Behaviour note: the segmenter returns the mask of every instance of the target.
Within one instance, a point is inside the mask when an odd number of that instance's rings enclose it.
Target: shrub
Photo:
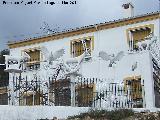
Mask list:
[[[110,120],[121,120],[130,116],[134,115],[134,112],[132,110],[128,109],[117,109],[119,110],[107,111],[106,114],[106,118]]]
[[[96,119],[100,120],[106,118],[104,119],[111,120],[121,120],[130,116],[134,115],[134,112],[132,110],[128,109],[120,109],[116,110],[109,111],[105,110],[91,110],[87,113],[81,113],[81,114],[69,117],[68,116],[68,120],[72,120],[76,118],[78,119],[78,118],[82,120],[86,118],[87,116],[93,119],[98,120]]]

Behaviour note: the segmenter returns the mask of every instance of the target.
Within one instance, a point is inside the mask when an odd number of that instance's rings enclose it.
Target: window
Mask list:
[[[93,36],[90,37],[86,37],[74,40],[71,41],[71,53],[72,57],[76,57],[79,56],[84,53],[85,49],[84,51],[84,47],[82,43],[82,40],[85,40],[87,51],[88,49],[88,51],[90,55],[93,48],[94,42],[93,44],[94,40],[93,42],[94,38]]]
[[[20,98],[20,105],[25,105],[29,106],[36,105],[40,105],[42,102],[42,96],[43,98],[42,94],[39,94],[39,92],[36,92],[33,97],[33,92],[29,91],[31,92],[27,92],[23,93],[21,97]]]
[[[128,93],[131,98],[132,102],[133,100],[134,106],[132,107],[143,107],[142,91],[141,77],[139,76],[135,76],[133,77],[129,77],[125,78],[124,82],[125,84],[125,89],[126,93]]]
[[[25,51],[30,57],[29,61],[27,63],[27,69],[30,70],[38,70],[40,67],[40,50],[38,48],[34,48],[34,49],[25,50]]]
[[[53,103],[54,103],[55,106],[70,106],[71,104],[71,92],[70,83],[70,79],[68,78],[64,79],[58,80],[53,80],[50,84],[50,91],[49,96],[50,100],[49,101]]]
[[[89,84],[85,83],[87,84],[80,84],[76,86],[76,103],[78,107],[91,107],[93,102],[93,100],[95,96],[95,84],[91,84],[87,83]]]
[[[0,105],[8,105],[8,92],[7,94],[8,89],[7,86],[5,87],[0,87]]]
[[[127,29],[127,38],[129,46],[129,50],[131,51],[138,50],[138,46],[135,44],[138,42],[144,41],[145,39],[145,37],[149,36],[152,32],[153,34],[153,30],[154,26],[152,23],[151,25],[139,26],[140,27],[131,28]]]

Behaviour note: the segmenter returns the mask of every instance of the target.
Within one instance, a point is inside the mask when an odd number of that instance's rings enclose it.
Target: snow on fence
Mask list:
[[[144,87],[142,83],[141,85],[141,81],[140,79],[136,80],[131,80],[127,81],[123,84],[115,83],[107,83],[107,81],[106,79],[88,78],[79,78],[78,82],[75,84],[81,89],[75,89],[76,91],[76,96],[75,94],[76,100],[76,106],[86,106],[99,108],[103,107],[112,108],[141,108],[145,107],[144,104]],[[84,91],[86,92],[83,92]]]
[[[49,83],[45,82],[48,87],[45,87],[45,91],[44,89],[40,82],[36,77],[35,81],[28,81],[27,76],[26,79],[22,79],[22,80],[15,78],[14,84],[15,84],[13,92],[14,91],[15,92],[12,96],[9,92],[9,103],[12,105],[19,105],[24,106],[31,105],[29,106],[36,105],[41,105],[48,106],[46,105],[55,106],[65,106],[86,107],[90,107],[99,108],[103,106],[103,107],[112,108],[140,108],[145,107],[144,100],[144,88],[143,83],[140,79],[134,80],[129,80],[122,84],[116,83],[107,83],[107,79],[89,78],[82,78],[80,77],[72,81],[68,78],[61,80],[56,80],[51,78],[49,79]],[[16,99],[11,99],[11,97]],[[14,104],[12,104],[16,102],[18,103]],[[17,95],[18,96],[13,96],[13,95]]]

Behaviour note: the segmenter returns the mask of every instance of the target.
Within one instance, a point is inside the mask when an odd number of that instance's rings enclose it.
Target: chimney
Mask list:
[[[123,8],[124,18],[133,17],[134,15],[134,7],[131,1],[132,0],[127,0],[126,3],[125,2],[122,6]]]

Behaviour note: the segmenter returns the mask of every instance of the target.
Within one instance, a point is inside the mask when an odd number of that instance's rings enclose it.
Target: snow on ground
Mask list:
[[[59,119],[67,118],[69,116],[76,115],[83,112],[86,112],[90,109],[87,107],[76,107],[54,106],[11,106],[3,105],[5,106],[0,106],[0,120],[28,120],[45,119],[45,118],[52,119],[54,117],[61,118]]]

